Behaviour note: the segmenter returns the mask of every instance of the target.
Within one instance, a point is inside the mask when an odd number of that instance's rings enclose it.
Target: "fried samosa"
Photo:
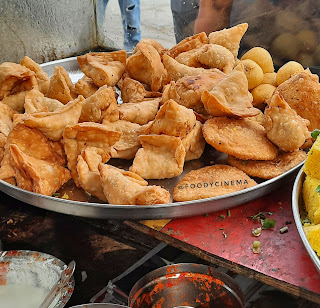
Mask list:
[[[131,205],[147,205],[169,203],[170,199],[170,193],[166,190],[159,186],[146,186],[147,182],[144,181],[144,185],[139,184],[136,179],[137,175],[131,172],[122,173],[120,169],[104,164],[100,164],[99,167],[103,189],[105,195],[107,199],[110,204]]]
[[[144,43],[138,45],[139,50],[138,51],[129,57],[128,57],[126,65],[126,69],[130,76],[132,78],[150,86],[152,91],[159,91],[162,87],[165,82],[166,84],[167,76],[166,71],[161,61],[161,57],[157,51],[152,45],[148,45]]]
[[[248,25],[247,23],[243,23],[233,27],[213,32],[209,34],[209,43],[214,44],[220,45],[226,48],[231,51],[235,59],[236,58],[237,58],[240,42],[243,36],[247,30],[248,29]]]
[[[61,103],[66,104],[70,101],[74,100],[78,95],[76,89],[73,84],[67,71],[62,66],[58,66],[54,68],[54,74],[51,76],[48,90],[46,94],[45,95],[50,98],[59,100]]]
[[[78,173],[79,185],[87,192],[103,201],[107,201],[107,200],[104,194],[101,182],[100,173],[98,168],[99,164],[103,162],[107,162],[111,157],[102,149],[93,147],[86,147],[77,158],[77,164],[76,168]]]
[[[253,107],[248,93],[248,82],[245,74],[243,70],[243,65],[239,64],[227,77],[219,82],[210,92],[206,90],[202,93],[201,99],[208,113],[214,116],[236,116],[243,117],[254,116],[259,114],[259,110]]]
[[[69,170],[65,167],[42,160],[37,159],[26,154],[22,152],[17,145],[11,144],[9,148],[10,154],[10,161],[15,171],[15,175],[17,186],[23,189],[34,192],[40,194],[50,196],[56,192],[61,186],[71,178],[71,174]]]
[[[186,152],[180,138],[164,135],[140,135],[139,138],[142,145],[142,148],[137,152],[132,165],[129,170],[138,174],[145,179],[158,179],[171,178],[182,174]]]
[[[36,89],[31,89],[33,90],[28,91],[25,96],[25,101],[24,105],[25,113],[49,112],[53,112],[60,108],[64,106],[61,102],[55,99],[48,98],[43,95],[43,93]]]
[[[96,123],[90,122],[82,122],[84,123],[77,124],[73,126],[67,126],[63,133],[63,143],[68,162],[68,167],[71,172],[76,185],[79,187],[79,183],[78,176],[76,168],[77,162],[78,157],[85,148],[90,147],[101,149],[106,153],[105,158],[111,151],[111,147],[119,140],[121,136],[120,132],[111,131],[107,129],[104,125]]]
[[[80,117],[81,111],[85,100],[82,96],[78,96],[78,98],[68,103],[55,111],[51,112],[41,112],[30,114],[24,114],[21,119],[23,123],[27,126],[31,128],[35,128],[41,131],[45,136],[51,140],[55,141],[59,141],[62,137],[64,130],[67,125],[71,126],[77,124]]]
[[[78,94],[83,96],[86,98],[87,98],[93,94],[98,90],[98,88],[94,83],[91,77],[84,76],[80,79],[79,79],[75,86],[76,89]]]
[[[83,105],[79,122],[94,122],[101,123],[104,115],[103,113],[106,109],[113,110],[117,109],[117,104],[114,93],[113,88],[106,85],[101,87],[93,94],[85,100]]]
[[[139,103],[127,103],[119,105],[118,110],[119,108],[119,116],[121,120],[123,120],[142,125],[146,124],[152,120],[154,120],[155,117],[158,111],[161,99],[162,98],[155,98],[157,99],[143,101]]]
[[[34,72],[35,74],[39,90],[41,92],[44,94],[46,94],[48,90],[50,81],[48,74],[46,73],[40,65],[27,56],[26,56],[21,60],[20,64],[23,66],[24,66]]]
[[[267,137],[282,150],[288,152],[298,150],[305,142],[309,138],[311,138],[311,135],[308,129],[309,121],[299,116],[285,101],[280,95],[275,95],[277,96],[273,96],[264,112],[265,118],[265,128],[267,133]]]
[[[96,86],[100,87],[104,85],[113,86],[117,84],[123,73],[125,69],[127,55],[125,50],[119,50],[121,51],[107,52],[93,52],[77,57],[77,59],[81,69],[86,76],[91,78]]]

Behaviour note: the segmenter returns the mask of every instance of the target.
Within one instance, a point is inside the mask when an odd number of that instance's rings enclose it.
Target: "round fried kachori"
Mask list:
[[[206,141],[209,144],[219,151],[236,157],[245,160],[271,160],[276,158],[278,151],[277,147],[269,141],[266,135],[264,127],[256,122],[245,118],[237,119],[239,118],[215,117],[206,121],[203,127],[203,134]]]
[[[173,190],[173,199],[176,201],[185,201],[201,199],[213,197],[222,195],[234,192],[257,185],[257,183],[242,171],[234,167],[226,165],[213,165],[191,171],[185,175]]]
[[[228,157],[228,161],[230,165],[236,167],[240,169],[250,176],[256,177],[264,179],[270,179],[280,175],[294,167],[305,160],[307,156],[306,152],[299,150],[301,151],[286,152],[282,152],[273,160],[267,161],[263,161],[251,160],[253,161],[245,160],[241,160],[231,156]]]

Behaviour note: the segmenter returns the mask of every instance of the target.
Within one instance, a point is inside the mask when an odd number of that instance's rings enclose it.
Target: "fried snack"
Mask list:
[[[267,102],[272,96],[276,88],[276,87],[270,84],[260,84],[255,88],[251,90],[251,93],[253,97],[253,103],[252,103],[254,107],[262,109]]]
[[[273,96],[264,112],[265,118],[265,127],[267,134],[268,139],[278,146],[281,150],[289,152],[297,150],[304,144],[307,139],[311,137],[310,133],[308,129],[309,121],[300,117],[283,99],[280,95],[275,95],[277,96]]]
[[[176,81],[181,78],[183,77],[190,76],[197,76],[205,72],[212,71],[217,71],[217,69],[205,69],[201,67],[190,67],[186,65],[180,63],[171,57],[167,55],[163,55],[163,64],[166,70],[171,81]]]
[[[250,120],[254,121],[263,126],[264,126],[265,121],[265,117],[262,111],[260,109],[259,112],[256,116],[246,118],[249,120]]]
[[[264,73],[263,79],[261,83],[262,84],[269,84],[274,86],[277,87],[277,83],[276,79],[277,73],[273,72],[274,73]]]
[[[147,205],[168,203],[170,200],[170,193],[166,190],[159,186],[146,186],[147,183],[142,185],[137,182],[138,175],[131,172],[124,172],[120,169],[104,164],[100,164],[99,167],[103,189],[105,195],[107,199],[110,204],[131,205]]]
[[[171,80],[170,84],[166,85],[163,92],[162,101],[164,103],[170,99],[172,99],[181,105],[194,110],[196,112],[203,115],[208,115],[201,100],[201,96],[204,90],[211,91],[216,84],[226,77],[226,75],[220,71],[216,70],[211,72],[205,72],[197,76],[190,76],[184,77],[180,79],[175,82]]]
[[[160,43],[153,39],[141,39],[139,43],[136,46],[132,53],[133,54],[134,54],[139,51],[140,44],[144,44],[153,46],[157,51],[160,55],[161,55],[164,50],[165,50],[163,46]]]
[[[243,23],[236,26],[218,31],[213,32],[209,34],[209,43],[214,44],[220,45],[226,48],[231,51],[235,59],[237,57],[239,48],[240,42],[248,27],[248,23]]]
[[[4,97],[1,101],[2,103],[7,105],[15,111],[21,114],[25,111],[24,110],[25,97],[28,92],[29,91],[23,91]]]
[[[198,51],[198,49],[193,49],[188,51],[180,53],[176,58],[175,56],[175,60],[182,64],[192,67],[203,67],[203,64],[197,61],[198,55],[197,57]]]
[[[299,73],[304,71],[304,70],[303,66],[299,63],[295,61],[290,61],[286,63],[281,67],[280,67],[277,73],[276,78],[277,85],[279,85],[285,81],[298,74]]]
[[[184,39],[176,45],[169,50],[166,54],[173,58],[177,57],[181,53],[189,51],[193,49],[197,49],[203,45],[208,43],[208,38],[205,32],[201,32],[201,33],[195,35]]]
[[[48,98],[44,96],[42,92],[41,92],[37,89],[32,89],[26,93],[24,105],[25,113],[47,112],[52,112],[64,106],[61,102],[55,99]]]
[[[135,155],[138,150],[141,146],[139,139],[139,134],[141,127],[139,124],[133,123],[127,121],[121,120],[112,122],[106,121],[102,122],[108,130],[118,132],[122,134],[120,139],[112,145],[110,153],[112,158],[133,159]]]
[[[161,99],[162,98],[155,98],[157,99],[143,101],[139,103],[127,103],[119,105],[118,110],[119,108],[119,116],[120,120],[123,120],[142,125],[146,124],[152,120],[154,120],[155,117],[158,111]]]
[[[52,112],[42,112],[30,114],[24,114],[21,119],[23,124],[31,128],[35,128],[42,132],[48,139],[55,141],[59,141],[62,137],[64,130],[67,125],[73,125],[77,124],[80,117],[81,111],[85,100],[82,96],[78,96],[75,100],[71,101],[62,107]]]
[[[271,160],[275,159],[278,153],[278,148],[268,140],[265,130],[263,126],[255,122],[245,118],[235,119],[224,117],[216,117],[206,121],[203,127],[203,134],[206,141],[212,146],[219,151],[243,160]]]
[[[117,84],[123,73],[125,69],[127,55],[125,50],[119,50],[121,51],[107,52],[96,52],[88,53],[84,55],[76,57],[81,69],[86,76],[91,78],[96,86],[100,87],[104,85],[113,86]]]
[[[226,48],[220,45],[214,44],[205,44],[201,48],[197,50],[196,57],[197,62],[207,66],[209,68],[216,68],[227,74],[231,72],[235,65],[235,59],[232,53]]]
[[[225,115],[244,117],[257,115],[259,113],[257,109],[253,107],[248,94],[248,82],[243,70],[243,65],[239,64],[235,69],[215,86],[210,92],[206,90],[202,93],[201,99],[208,113],[214,116],[227,116]]]
[[[155,97],[161,97],[161,93],[157,92],[155,92],[147,91],[142,84],[138,81],[128,77],[125,77],[122,84],[118,84],[121,90],[121,97],[123,102],[126,103],[138,103],[142,101],[146,98]]]
[[[200,158],[204,150],[205,144],[206,143],[202,133],[202,124],[198,121],[196,121],[196,124],[193,128],[185,137],[181,139],[186,152],[185,161],[187,161]]]
[[[241,60],[241,62],[244,66],[244,71],[248,81],[248,89],[250,90],[258,86],[262,82],[264,75],[264,74],[260,66],[255,62],[249,59],[244,59],[246,60]]]
[[[44,71],[40,65],[27,56],[26,56],[21,60],[20,64],[23,66],[24,66],[34,72],[35,74],[38,85],[39,91],[43,93],[44,94],[46,94],[48,90],[50,81],[48,74]]]
[[[249,59],[257,63],[262,69],[264,73],[273,73],[274,71],[274,67],[272,58],[269,52],[265,49],[261,47],[256,47],[252,48],[244,54],[241,58],[241,60]]]
[[[50,162],[54,164],[65,165],[66,161],[63,154],[59,148],[60,146],[56,143],[50,142],[38,129],[30,128],[20,123],[15,125],[8,135],[7,139],[6,152],[8,145],[13,144],[17,145],[21,151],[29,156],[33,157],[40,160],[44,160]],[[5,162],[5,157],[1,164],[1,168]]]
[[[17,182],[17,186],[23,189],[34,192],[40,194],[50,196],[54,193],[66,182],[71,178],[71,174],[69,170],[62,166],[55,164],[42,160],[37,159],[26,154],[22,152],[17,145],[11,144],[9,148],[10,154],[10,160],[13,167],[15,171],[15,177]]]
[[[46,96],[50,98],[59,100],[61,103],[66,104],[70,101],[74,100],[78,95],[76,89],[73,84],[70,78],[68,72],[61,66],[59,66],[54,68],[54,74],[51,76],[48,90],[46,94]]]
[[[101,149],[93,147],[86,147],[77,158],[77,164],[76,168],[78,173],[79,185],[87,192],[103,201],[107,201],[106,197],[105,197],[101,183],[100,173],[98,167],[100,163],[109,161],[110,157],[106,152]]]
[[[13,117],[15,113],[13,109],[6,105],[0,102],[0,163],[2,160],[4,155],[4,151],[5,145],[7,142],[7,137],[12,129],[13,127]]]
[[[192,129],[196,123],[196,118],[192,110],[178,104],[174,100],[170,99],[160,108],[154,120],[148,128],[143,132],[146,134],[165,134],[170,136],[174,136],[184,138]]]
[[[280,94],[284,100],[288,103],[290,107],[296,111],[299,116],[310,121],[309,130],[312,131],[317,128],[320,128],[320,90],[319,77],[315,74],[311,74],[310,70],[308,69],[283,82],[274,92],[273,96]]]
[[[241,160],[231,156],[228,157],[228,163],[232,166],[236,167],[241,170],[245,172],[247,175],[264,179],[270,179],[278,176],[289,170],[302,162],[306,159],[307,155],[305,151],[299,150],[298,151],[288,152],[279,152],[278,156],[273,160],[268,160],[264,161],[258,160]]]
[[[161,57],[157,51],[152,45],[148,45],[144,43],[140,43],[138,47],[140,49],[127,59],[126,65],[126,69],[130,76],[132,78],[150,86],[153,91],[157,91],[161,89],[165,81],[166,83],[167,76],[166,71],[161,61]]]
[[[3,62],[0,66],[0,100],[10,95],[17,94],[18,92],[22,92],[27,91],[33,88],[38,86],[36,78],[35,73],[29,69],[21,65],[9,62]]]
[[[106,85],[101,87],[93,94],[85,100],[82,109],[80,117],[79,122],[94,122],[101,123],[103,118],[103,111],[107,109],[112,110],[117,109],[117,102],[115,98],[113,89]]]
[[[234,167],[226,165],[212,165],[214,166],[209,166],[196,170],[191,171],[185,175],[179,183],[175,187],[173,191],[173,199],[176,201],[186,201],[195,200],[214,197],[238,191],[257,185],[258,184],[242,171]]]
[[[113,145],[121,138],[121,133],[108,130],[104,125],[96,123],[90,122],[85,122],[71,126],[67,126],[63,133],[63,143],[65,152],[67,156],[68,163],[68,167],[71,172],[73,178],[78,188],[79,184],[78,174],[76,168],[78,155],[80,155],[83,150],[88,147],[92,147],[96,148],[101,149],[106,153],[105,157],[110,154],[112,145]]]
[[[78,94],[83,96],[86,98],[87,98],[93,94],[98,90],[98,88],[94,83],[91,77],[84,76],[80,79],[79,79],[75,86],[76,89]]]
[[[143,147],[137,152],[132,165],[129,170],[138,174],[145,179],[158,179],[171,178],[180,175],[183,170],[185,155],[186,153],[184,147],[180,138],[164,135],[140,135],[139,139]]]

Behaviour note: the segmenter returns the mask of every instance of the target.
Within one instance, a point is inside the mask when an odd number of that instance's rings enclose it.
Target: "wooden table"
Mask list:
[[[130,226],[160,240],[212,263],[222,266],[235,272],[250,277],[294,295],[302,297],[313,302],[320,303],[320,276],[301,240],[294,221],[291,205],[291,197],[293,182],[292,180],[288,184],[268,195],[230,210],[229,215],[227,211],[222,211],[200,216],[163,221],[133,222],[125,222]],[[275,228],[262,231],[259,237],[254,237],[251,230],[261,226],[260,222],[250,217],[260,212],[265,212],[268,218],[276,220]],[[261,254],[254,254],[252,248],[255,240],[261,241]],[[288,226],[288,232],[282,234],[279,230],[284,226]]]

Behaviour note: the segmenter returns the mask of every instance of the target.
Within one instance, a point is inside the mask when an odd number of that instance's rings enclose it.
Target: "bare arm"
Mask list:
[[[199,11],[198,16],[195,22],[195,26],[194,33],[206,32],[208,34],[214,31],[220,30],[230,26],[230,12],[233,0],[200,0]]]

